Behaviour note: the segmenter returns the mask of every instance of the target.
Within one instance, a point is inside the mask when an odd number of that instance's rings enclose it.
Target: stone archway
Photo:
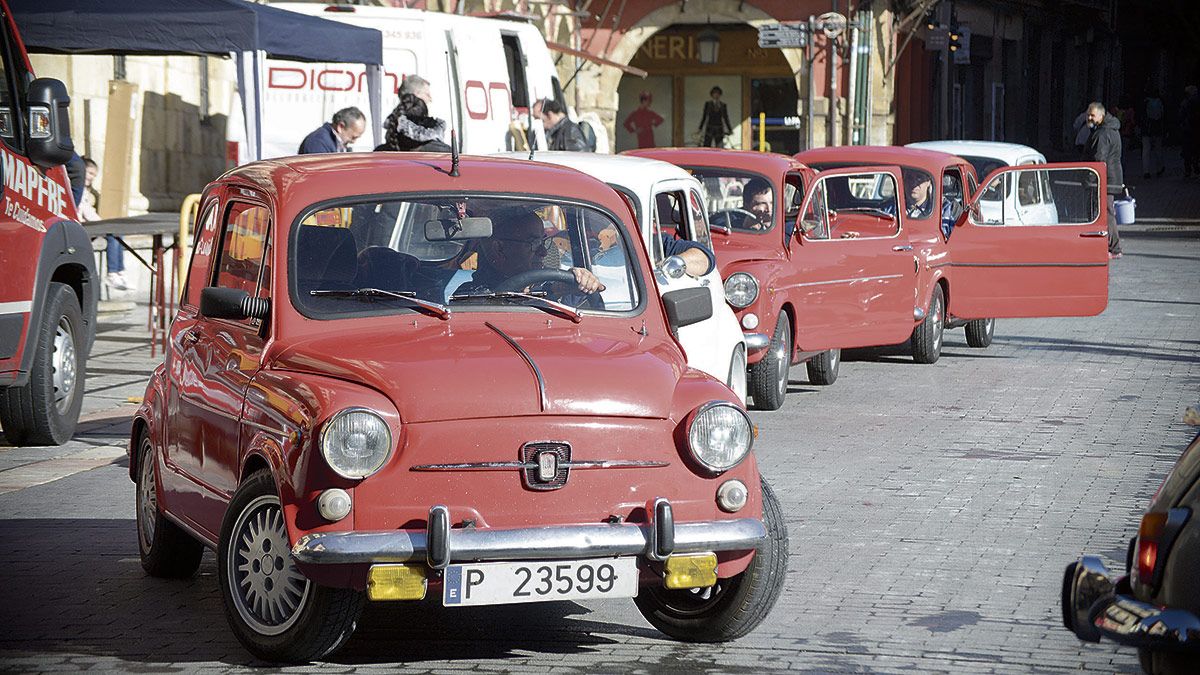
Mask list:
[[[607,56],[608,60],[628,65],[644,42],[662,30],[676,24],[745,24],[755,27],[780,21],[752,5],[738,0],[690,0],[685,3],[667,5],[649,13],[622,34]],[[580,88],[580,108],[596,112],[608,129],[610,139],[615,139],[615,123],[618,106],[618,88],[624,74],[616,68],[601,68],[592,87]],[[796,80],[797,89],[801,91],[804,57],[802,49],[781,49],[782,55],[789,65]]]

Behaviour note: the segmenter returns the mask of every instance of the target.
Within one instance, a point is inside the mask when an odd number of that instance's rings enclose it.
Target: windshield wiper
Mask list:
[[[580,323],[583,315],[575,308],[566,304],[546,298],[541,295],[514,291],[505,291],[501,292],[491,292],[453,295],[449,298],[451,302],[464,300],[485,299],[520,300],[530,301],[538,308],[557,312],[567,317],[575,323]]]
[[[451,309],[446,305],[417,298],[413,292],[409,291],[402,292],[390,291],[374,288],[361,288],[352,290],[319,289],[310,291],[311,296],[355,297],[364,298],[385,298],[399,300],[413,307],[426,310],[441,319],[448,320],[451,315]]]

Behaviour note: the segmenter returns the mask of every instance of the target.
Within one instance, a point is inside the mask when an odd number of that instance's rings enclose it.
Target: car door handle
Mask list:
[[[181,342],[187,345],[192,345],[196,344],[199,340],[199,336],[198,332],[193,330],[189,330],[181,336]]]
[[[1086,232],[1080,233],[1080,237],[1088,238],[1092,238],[1107,237],[1108,235],[1107,231],[1096,231]]]
[[[898,245],[891,248],[895,252],[905,252],[914,250],[912,245]]]

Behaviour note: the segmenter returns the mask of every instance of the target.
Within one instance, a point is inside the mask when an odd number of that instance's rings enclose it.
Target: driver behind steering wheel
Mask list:
[[[771,228],[773,211],[773,191],[770,183],[758,176],[747,181],[743,189],[743,209],[754,214],[756,220],[746,219],[743,223],[743,228],[753,230],[765,230]]]
[[[492,292],[502,285],[505,281],[521,273],[544,268],[544,259],[554,244],[551,237],[545,236],[544,224],[540,216],[532,210],[524,207],[506,207],[491,214],[493,229],[491,237],[481,242],[479,247],[478,266],[471,279],[456,290],[455,294],[476,294]],[[580,292],[591,294],[604,290],[604,286],[590,270],[573,266],[570,271]],[[528,287],[517,290],[528,292]]]

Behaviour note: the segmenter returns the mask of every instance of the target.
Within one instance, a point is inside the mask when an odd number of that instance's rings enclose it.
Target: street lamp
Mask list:
[[[698,35],[696,39],[696,45],[699,62],[703,64],[716,64],[718,60],[720,37],[718,32],[708,27]]]

